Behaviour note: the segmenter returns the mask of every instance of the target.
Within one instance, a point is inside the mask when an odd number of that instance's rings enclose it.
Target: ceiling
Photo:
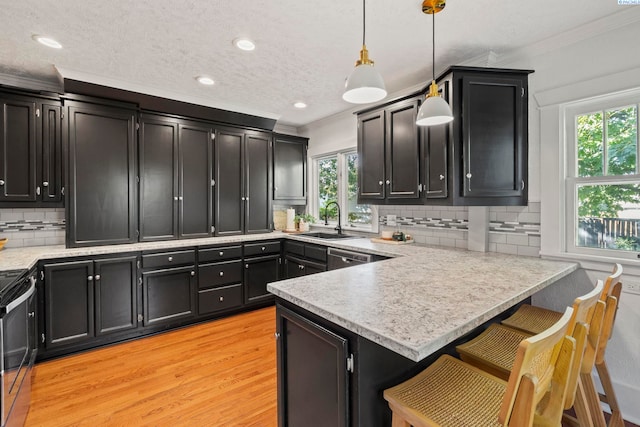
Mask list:
[[[341,99],[344,82],[358,57],[362,38],[362,2],[358,0],[206,0],[20,0],[0,0],[0,84],[13,77],[58,86],[60,76],[276,119],[282,124],[300,126],[354,107]],[[501,55],[533,44],[613,14],[622,14],[629,6],[618,6],[616,0],[539,0],[535,1],[449,0],[444,11],[436,16],[436,72],[441,72],[449,65],[466,63],[483,55]],[[431,77],[431,17],[421,13],[421,0],[368,0],[367,5],[367,48],[385,82],[389,93],[427,82]],[[258,46],[253,52],[239,51],[231,42],[242,35],[251,38]],[[62,49],[47,48],[32,40],[32,35],[44,35],[54,38],[63,45]],[[210,75],[217,82],[209,88],[196,83],[195,76]],[[307,109],[296,109],[292,104],[301,100],[308,104]]]

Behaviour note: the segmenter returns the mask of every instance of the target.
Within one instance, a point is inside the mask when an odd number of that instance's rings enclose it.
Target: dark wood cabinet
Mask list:
[[[63,181],[63,169],[64,165],[63,160],[62,129],[62,108],[59,103],[55,103],[48,101],[42,103],[41,112],[42,121],[41,132],[41,142],[38,157],[41,163],[38,168],[39,175],[37,179],[36,193],[38,193],[38,187],[41,187],[40,194],[42,202],[61,202],[64,184]]]
[[[271,189],[271,175],[272,143],[270,135],[263,132],[218,128],[215,135],[215,156],[217,164],[215,183],[215,235],[230,235],[234,234],[270,232],[272,228]]]
[[[349,359],[353,364],[353,359],[349,353],[349,342],[347,338],[337,334],[310,320],[305,318],[290,310],[281,306],[277,306],[276,320],[278,389],[278,425],[282,427],[308,425],[311,419],[314,426],[345,427],[349,425],[349,395],[350,377],[353,367],[349,365]]]
[[[182,266],[184,267],[169,268],[160,270],[146,271],[142,273],[143,285],[144,325],[149,326],[161,323],[170,323],[174,321],[188,319],[194,317],[196,312],[195,293],[195,266]]]
[[[0,202],[33,202],[37,201],[36,186],[36,141],[37,137],[36,130],[36,117],[37,105],[35,100],[24,97],[6,95],[0,94],[0,102],[2,109],[2,117],[0,121],[0,169]]]
[[[233,246],[223,246],[202,248],[198,248],[198,316],[208,316],[240,308],[243,304],[243,284],[244,266],[242,260],[242,246],[237,245]]]
[[[285,241],[285,252],[283,274],[287,279],[327,271],[327,248],[324,246],[301,242],[291,241]]]
[[[138,240],[137,231],[137,165],[135,127],[135,111],[126,109],[74,101],[65,101],[67,116],[64,129],[69,143],[69,186],[67,209],[67,247],[113,244],[132,243]]]
[[[212,197],[211,186],[213,163],[212,142],[212,132],[209,126],[181,121],[175,119],[145,114],[141,116],[139,149],[140,153],[140,240],[144,241],[211,236],[212,222]]]
[[[419,167],[420,163],[420,132],[415,123],[419,105],[418,99],[414,98],[392,104],[383,109],[370,112],[358,117],[358,150],[360,162],[359,175],[359,199],[363,200],[402,199],[414,199],[419,197],[420,173]]]
[[[273,301],[273,295],[267,291],[267,284],[279,280],[282,262],[280,241],[267,241],[265,242],[258,242],[246,243],[244,246],[244,300],[245,304],[249,304],[268,301]]]
[[[422,136],[421,141],[420,163],[421,165],[421,179],[423,195],[428,201],[433,200],[435,204],[449,197],[449,183],[450,179],[449,175],[450,171],[449,164],[449,152],[451,144],[451,126],[448,124],[429,126],[421,127]],[[443,80],[439,86],[439,92],[444,99],[450,102],[450,80]]]
[[[90,260],[45,263],[42,267],[44,298],[44,328],[43,333],[45,352],[60,347],[69,347],[78,348],[78,345],[90,344],[98,337],[138,328],[137,313],[138,302],[137,291],[137,257],[132,255]]]
[[[273,192],[273,200],[277,203],[289,205],[305,205],[307,201],[307,151],[308,139],[306,138],[276,134],[275,133],[273,147],[273,175],[274,179]]]

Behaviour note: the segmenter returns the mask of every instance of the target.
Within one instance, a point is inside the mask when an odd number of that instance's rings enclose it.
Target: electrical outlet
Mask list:
[[[397,216],[394,214],[388,214],[387,217],[386,225],[389,226],[396,226],[396,222]]]
[[[640,282],[626,281],[623,280],[623,287],[622,291],[627,293],[636,294],[640,295]]]

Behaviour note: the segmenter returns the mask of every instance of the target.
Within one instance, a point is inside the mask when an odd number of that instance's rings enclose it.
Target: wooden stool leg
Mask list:
[[[602,409],[600,405],[600,400],[593,381],[593,378],[590,372],[589,373],[580,373],[580,381],[582,384],[585,395],[587,407],[589,414],[593,420],[594,426],[599,427],[606,427],[606,423]]]
[[[411,425],[404,419],[400,416],[394,412],[392,414],[392,427],[411,427]]]
[[[581,427],[595,427],[596,425],[589,412],[589,407],[585,390],[582,379],[579,377],[577,387],[575,400],[574,405],[574,409],[576,413],[577,419]]]
[[[624,427],[624,422],[616,397],[606,363],[603,359],[602,363],[595,365],[606,397],[606,401],[611,409],[611,419],[609,425],[611,427]]]

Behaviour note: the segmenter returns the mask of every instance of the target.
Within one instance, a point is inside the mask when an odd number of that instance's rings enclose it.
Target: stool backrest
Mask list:
[[[562,415],[562,411],[574,357],[576,340],[572,337],[566,335],[570,320],[574,312],[573,308],[568,307],[561,319],[548,329],[521,342],[518,348],[515,361],[510,375],[505,394],[500,410],[499,419],[503,425],[532,425],[537,406],[544,399],[547,405],[541,415],[549,421],[548,425],[559,425]],[[583,334],[587,331],[579,325],[576,330]]]
[[[621,293],[622,285],[621,277],[623,272],[623,268],[620,264],[616,264],[612,274],[607,277],[601,300],[606,304],[598,347],[596,352],[595,363],[600,364],[604,361],[604,357],[607,344],[612,334]]]

